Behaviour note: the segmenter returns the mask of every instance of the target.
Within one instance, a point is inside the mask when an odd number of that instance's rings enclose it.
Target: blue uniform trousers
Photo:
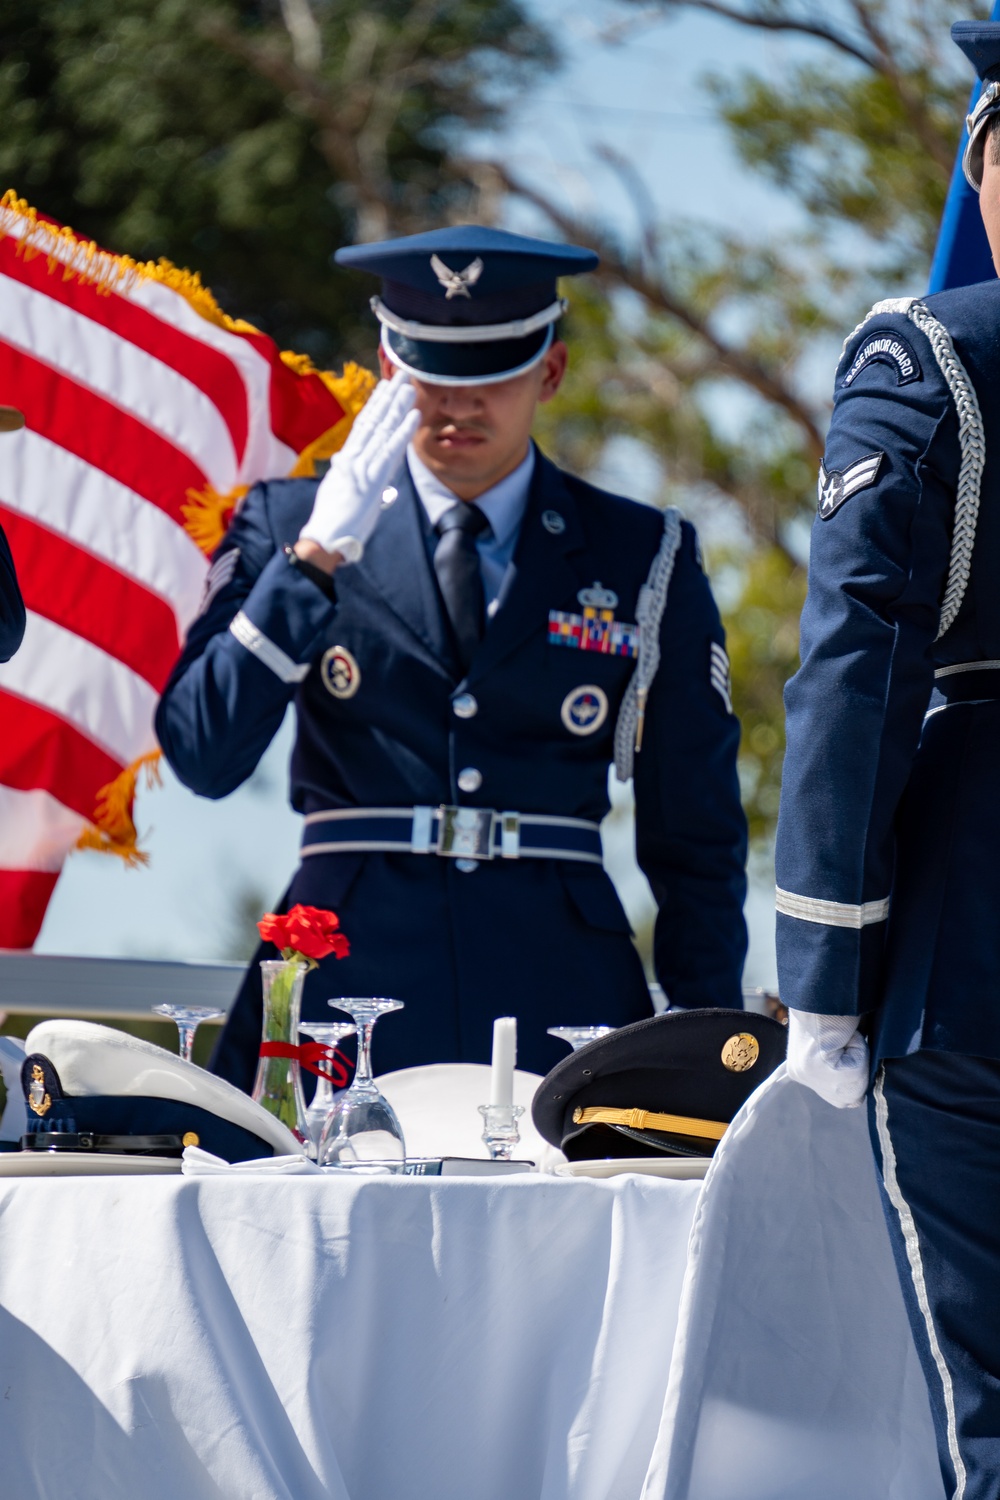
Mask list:
[[[869,1102],[869,1126],[881,1177],[883,1203],[908,1314],[928,1386],[946,1494],[953,1500],[997,1500],[1000,1495],[1000,1090],[1000,1061],[953,1053],[924,1051],[882,1063]]]

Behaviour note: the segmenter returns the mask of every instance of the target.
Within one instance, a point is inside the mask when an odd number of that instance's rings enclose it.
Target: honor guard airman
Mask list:
[[[0,662],[9,661],[18,649],[23,639],[26,622],[25,608],[18,583],[14,563],[6,537],[0,528]],[[0,434],[20,430],[24,425],[24,416],[16,408],[0,405]]]
[[[674,1006],[739,1006],[745,936],[743,919],[745,831],[735,771],[739,728],[732,711],[724,636],[691,526],[678,516],[616,497],[559,470],[529,440],[536,405],[555,395],[566,364],[557,278],[591,270],[597,258],[585,249],[469,226],[339,251],[340,264],[380,277],[381,382],[324,478],[259,484],[247,497],[214,559],[206,601],[164,694],[156,720],[161,746],[182,781],[202,795],[221,798],[249,777],[293,701],[299,727],[291,766],[292,804],[304,817],[301,862],[285,899],[337,910],[351,953],[306,981],[304,1015],[320,1017],[330,996],[387,995],[406,1004],[375,1050],[380,1069],[444,1060],[486,1060],[495,1015],[518,1015],[520,1065],[545,1073],[559,1055],[545,1028],[557,1022],[625,1024],[651,1013],[648,987],[619,898],[603,868],[599,823],[608,809],[608,765],[635,782],[638,857],[658,901],[656,974]],[[225,1076],[249,1088],[260,1036],[259,980],[253,964],[213,1064]]]
[[[930,1394],[946,1492],[958,1500],[994,1500],[1000,1490],[1000,1219],[1000,636],[1000,280],[929,295],[881,301],[847,339],[836,376],[834,412],[820,476],[801,640],[801,668],[786,690],[787,745],[777,846],[779,985],[789,1009],[789,1073],[832,1103],[848,1107],[868,1096],[871,1131],[900,1278]],[[970,124],[965,171],[978,192],[995,263],[1000,264],[1000,25],[967,22],[952,29],[986,85]]]

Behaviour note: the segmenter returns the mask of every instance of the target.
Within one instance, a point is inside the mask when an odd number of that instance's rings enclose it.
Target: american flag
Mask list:
[[[315,462],[339,449],[373,382],[369,373],[350,365],[339,378],[314,370],[307,358],[285,353],[252,326],[226,317],[196,276],[165,263],[143,265],[98,249],[7,192],[0,200],[0,403],[19,408],[27,420],[22,431],[0,437],[0,522],[10,542],[28,614],[24,643],[14,659],[0,667],[0,948],[31,947],[64,860],[73,847],[98,848],[140,861],[131,813],[137,773],[155,766],[155,703],[206,588],[208,559],[241,495],[259,478],[311,473]]]

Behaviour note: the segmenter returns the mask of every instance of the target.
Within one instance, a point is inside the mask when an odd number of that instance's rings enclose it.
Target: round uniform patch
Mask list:
[[[355,695],[360,685],[361,673],[357,661],[346,647],[335,645],[324,654],[321,664],[321,677],[328,691],[338,700],[347,700]]]
[[[740,1073],[751,1069],[758,1059],[760,1048],[756,1038],[749,1033],[738,1033],[730,1037],[726,1042],[721,1053],[721,1059],[725,1068],[730,1071]]]
[[[575,688],[566,696],[561,707],[561,719],[566,728],[572,733],[578,735],[587,735],[597,732],[606,720],[609,706],[606,694],[599,686],[590,684]]]

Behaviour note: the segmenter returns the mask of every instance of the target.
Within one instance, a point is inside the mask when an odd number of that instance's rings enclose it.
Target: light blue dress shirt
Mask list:
[[[512,559],[527,501],[535,464],[535,447],[530,443],[528,453],[520,465],[497,484],[475,499],[474,503],[483,511],[490,523],[491,531],[477,540],[487,611],[490,615],[494,614],[506,572]],[[432,527],[436,525],[444,513],[460,501],[458,497],[424,465],[410,444],[406,454],[414,486]]]

